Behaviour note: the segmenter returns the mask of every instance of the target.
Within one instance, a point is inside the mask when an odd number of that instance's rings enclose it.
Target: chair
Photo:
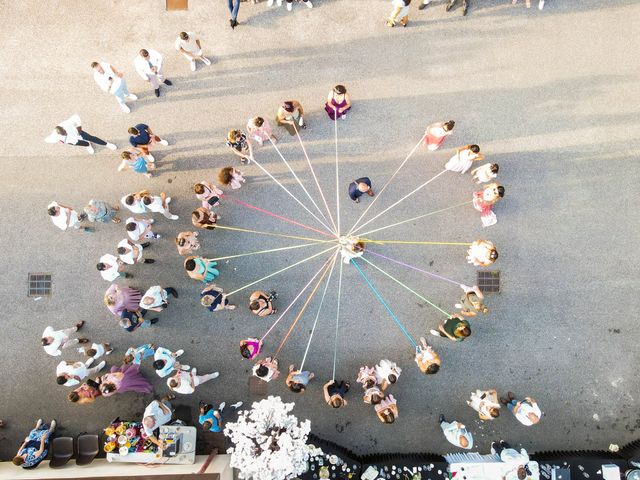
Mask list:
[[[72,437],[55,437],[51,443],[51,459],[49,463],[49,467],[55,468],[64,466],[71,458],[74,452],[74,442]]]
[[[89,464],[92,462],[99,452],[99,439],[98,435],[92,434],[80,434],[77,438],[77,450],[76,465],[80,466]]]

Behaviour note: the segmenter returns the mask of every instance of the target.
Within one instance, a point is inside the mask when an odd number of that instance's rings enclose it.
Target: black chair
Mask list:
[[[55,437],[51,443],[51,459],[49,465],[52,468],[56,468],[64,466],[72,457],[74,453],[74,442],[72,437]]]
[[[92,434],[82,434],[77,437],[77,450],[76,465],[80,466],[89,464],[92,462],[99,452],[99,439],[98,435]]]

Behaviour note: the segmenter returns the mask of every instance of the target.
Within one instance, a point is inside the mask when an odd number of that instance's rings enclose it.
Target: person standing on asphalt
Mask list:
[[[544,7],[545,3],[545,0],[539,0],[538,7],[538,9],[542,11]],[[526,8],[530,8],[531,7],[531,3],[530,0],[526,0],[525,3]],[[518,1],[519,0],[512,0],[512,5],[516,5]]]
[[[142,202],[142,197],[149,194],[149,191],[145,189],[141,191],[123,196],[120,203],[133,213],[142,214],[146,212],[146,208]]]
[[[168,86],[172,86],[172,82],[164,77],[162,69],[163,56],[158,51],[149,49],[141,49],[134,60],[134,65],[136,70],[142,79],[150,83],[157,98],[160,96],[160,83],[163,83]]]
[[[79,343],[84,344],[88,343],[90,339],[84,338],[79,338],[70,339],[69,336],[73,333],[79,331],[83,326],[86,323],[82,320],[73,327],[61,330],[54,330],[52,326],[47,326],[42,334],[41,343],[46,353],[52,356],[59,356],[62,354],[61,350],[75,346]]]
[[[268,121],[263,118],[258,116],[250,119],[247,123],[247,131],[252,138],[261,146],[266,142],[270,140],[274,143],[277,143],[278,139],[272,134],[272,130],[270,125]]]
[[[82,380],[97,373],[105,367],[106,363],[105,361],[100,362],[96,367],[88,368],[94,362],[93,358],[89,358],[85,363],[79,361],[75,362],[61,361],[56,368],[57,384],[69,387],[79,385]]]
[[[140,123],[128,129],[129,135],[130,133],[129,142],[131,146],[142,151],[149,161],[154,162],[155,158],[150,153],[149,147],[158,143],[164,146],[168,146],[169,144],[167,140],[161,138],[153,133],[149,126],[143,123]]]
[[[441,122],[430,124],[427,128],[424,135],[424,143],[429,151],[436,151],[442,144],[447,136],[451,135],[453,129],[455,125],[455,121],[451,120],[446,122],[440,123]]]
[[[196,195],[196,198],[202,202],[202,207],[209,209],[219,205],[220,196],[223,194],[223,191],[218,188],[212,183],[206,180],[202,180],[193,186],[193,190]]]
[[[109,355],[113,352],[113,348],[111,347],[109,343],[94,343],[89,347],[81,347],[77,349],[79,353],[84,355],[95,360],[105,355]]]
[[[498,397],[495,389],[492,389],[485,391],[478,390],[471,393],[471,398],[466,403],[478,413],[481,420],[492,420],[499,417],[500,404],[498,402]]]
[[[261,316],[266,316],[277,313],[277,311],[273,306],[273,302],[277,297],[276,291],[273,291],[268,294],[262,291],[256,291],[251,294],[249,301],[249,308],[254,315]]]
[[[147,439],[159,447],[164,449],[165,445],[158,440],[156,433],[160,427],[171,422],[174,412],[170,400],[174,400],[175,396],[170,394],[163,397],[159,400],[153,400],[144,410],[142,422],[143,429],[147,437]]]
[[[341,85],[336,85],[328,95],[325,105],[325,110],[331,120],[336,120],[336,118],[341,118],[344,120],[352,105],[350,96],[347,92],[346,86]]]
[[[135,95],[131,94],[128,89],[126,82],[123,77],[123,73],[119,72],[116,68],[106,62],[94,62],[90,64],[94,72],[94,79],[100,88],[105,92],[114,95],[121,109],[126,113],[130,113],[130,109],[125,102],[127,100],[134,101],[139,98]]]
[[[420,345],[416,346],[415,361],[422,373],[427,374],[435,374],[439,371],[441,363],[441,359],[431,346],[428,345],[424,337],[420,337]]]
[[[191,367],[188,365],[183,365],[178,362],[177,358],[184,354],[184,350],[181,349],[175,352],[173,352],[163,347],[158,347],[154,353],[154,358],[153,367],[160,378],[165,378],[175,370],[183,370],[188,371]]]
[[[242,164],[250,163],[253,158],[253,151],[251,143],[246,134],[239,130],[230,130],[227,137],[226,144],[231,150],[236,155],[239,157]]]
[[[314,377],[314,373],[309,371],[305,371],[297,370],[292,363],[289,367],[288,371],[288,375],[285,381],[286,384],[289,389],[290,390],[295,393],[304,393],[305,390],[308,384]]]
[[[462,16],[466,16],[468,9],[468,0],[462,0]],[[446,6],[445,10],[448,12],[455,6],[458,0],[449,0],[448,4]]]
[[[392,0],[393,9],[389,16],[387,20],[387,26],[392,27],[396,26],[397,23],[406,28],[409,20],[409,7],[411,0]]]
[[[200,402],[199,409],[199,424],[202,425],[204,431],[210,431],[215,433],[223,431],[223,424],[222,413],[226,405],[223,401],[219,406],[218,409],[214,409],[212,405]],[[241,401],[231,405],[234,410],[237,410],[243,403]]]
[[[211,61],[203,55],[201,43],[199,37],[192,32],[186,32],[184,31],[180,33],[175,42],[175,46],[176,50],[188,59],[190,63],[190,67],[191,71],[196,71],[196,61],[199,60],[207,66],[211,65]]]
[[[160,213],[166,218],[171,220],[175,220],[179,219],[179,216],[171,213],[169,210],[169,204],[171,201],[171,197],[167,197],[166,193],[161,192],[159,196],[147,194],[142,197],[142,201],[145,207],[148,211],[156,213]]]
[[[99,260],[96,266],[97,269],[100,273],[103,279],[109,282],[114,282],[118,277],[132,278],[132,275],[124,272],[124,262],[113,255],[109,254],[104,254]]]
[[[59,228],[64,231],[70,227],[74,229],[78,229],[87,232],[92,232],[93,228],[80,225],[85,216],[84,214],[79,214],[71,207],[60,204],[57,202],[51,202],[47,207],[47,212],[54,224]]]
[[[192,212],[192,224],[199,228],[210,230],[214,230],[216,226],[218,220],[221,216],[206,207],[200,207]]]
[[[481,166],[474,169],[470,172],[473,177],[474,181],[479,184],[489,182],[495,179],[499,170],[499,164],[494,164],[486,163]]]
[[[227,0],[228,2],[228,7],[230,14],[230,25],[233,30],[238,24],[237,19],[239,11],[240,5],[240,0]]]
[[[174,298],[178,298],[178,293],[174,287],[168,287],[164,288],[158,285],[149,288],[145,293],[140,301],[139,306],[142,309],[153,311],[160,312],[168,306],[168,295],[171,294]]]
[[[382,423],[389,424],[394,423],[395,419],[399,416],[399,413],[397,405],[397,401],[394,396],[390,394],[380,401],[379,403],[375,404],[375,410],[376,414]]]
[[[218,175],[218,179],[222,185],[229,186],[234,190],[241,188],[242,184],[246,182],[242,172],[234,168],[229,166],[230,167],[225,167],[220,170]]]
[[[299,2],[301,1],[309,8],[313,8],[313,4],[312,4],[311,0],[295,0]],[[287,8],[288,11],[292,11],[292,8],[293,0],[286,0],[287,4],[286,8]]]
[[[120,326],[125,330],[130,333],[141,327],[148,328],[158,322],[159,318],[153,318],[148,320],[143,317],[147,313],[146,310],[129,310],[125,309],[120,314]]]
[[[149,170],[155,170],[156,167],[154,161],[153,161],[145,155],[141,149],[135,148],[131,148],[122,152],[120,157],[122,161],[118,168],[118,172],[126,170],[131,170],[136,173],[141,174],[148,178],[153,177]]]
[[[458,316],[455,315],[448,318],[444,323],[439,325],[438,330],[430,329],[430,333],[435,336],[446,338],[456,342],[461,342],[471,334],[470,324],[466,320],[462,319]]]
[[[95,151],[91,144],[93,143],[104,146],[111,150],[116,150],[116,145],[100,138],[92,135],[82,129],[80,115],[74,114],[68,119],[58,124],[50,135],[44,139],[46,143],[58,143],[85,147],[88,153],[93,154]]]
[[[201,304],[211,312],[221,311],[225,309],[232,310],[236,309],[236,305],[231,304],[228,299],[222,288],[218,287],[214,283],[205,287],[200,294],[201,298]]]
[[[356,203],[360,203],[359,197],[366,193],[367,195],[371,196],[375,195],[371,188],[371,180],[367,177],[362,177],[350,183],[348,189],[349,197]]]
[[[485,159],[484,155],[480,153],[480,146],[473,144],[456,149],[456,152],[445,165],[446,170],[463,174],[467,172],[475,161],[481,161]]]
[[[196,388],[200,385],[216,378],[219,376],[219,372],[215,372],[203,375],[196,375],[197,371],[194,367],[189,373],[182,370],[177,371],[172,377],[167,380],[167,385],[173,392],[188,395],[194,393]]]
[[[276,120],[276,124],[285,128],[289,133],[292,136],[296,135],[297,128],[296,123],[300,128],[305,129],[306,125],[304,119],[304,110],[300,102],[293,100],[282,102],[282,104],[277,111]]]
[[[185,231],[178,234],[175,240],[176,245],[179,255],[187,255],[199,249],[200,247],[198,236],[198,232],[191,232]]]
[[[500,403],[507,406],[508,409],[512,412],[519,422],[526,426],[531,426],[538,423],[540,421],[542,413],[536,401],[531,397],[526,397],[520,401],[517,400],[512,392],[507,393],[508,399],[500,398]]]
[[[187,273],[190,278],[201,281],[204,283],[210,283],[218,277],[220,273],[218,269],[216,268],[217,264],[215,261],[198,256],[190,256],[185,259],[184,266]]]
[[[459,422],[447,422],[443,414],[439,415],[439,424],[447,440],[452,444],[460,448],[469,449],[473,448],[473,437],[471,433],[467,431],[465,425]]]
[[[125,222],[125,227],[130,238],[137,243],[141,238],[152,239],[159,239],[161,236],[152,232],[152,228],[151,226],[154,222],[154,220],[135,217],[128,217]]]
[[[88,221],[93,223],[96,222],[107,223],[112,222],[117,224],[122,222],[120,218],[116,216],[120,207],[117,205],[110,205],[106,202],[98,200],[91,199],[88,205],[83,208],[85,214],[86,214]]]
[[[500,443],[492,442],[491,447],[491,453],[499,456],[501,461],[513,468],[502,477],[506,480],[525,480],[531,473],[528,467],[529,459],[527,451],[523,448],[518,451],[510,446],[507,442],[500,440]]]
[[[463,289],[464,293],[459,303],[454,306],[460,309],[460,315],[467,317],[475,316],[479,313],[487,314],[489,311],[488,307],[483,303],[484,297],[483,293],[477,285],[470,287],[463,284],[459,285]]]
[[[253,365],[252,370],[253,375],[266,382],[269,382],[274,379],[278,378],[280,372],[278,368],[279,363],[278,360],[271,357],[267,357],[266,359],[260,360]]]
[[[126,238],[118,242],[117,253],[121,262],[129,265],[133,265],[140,263],[150,264],[155,262],[155,260],[149,258],[143,259],[143,250],[151,245],[147,242],[142,244],[134,243],[130,239]]]

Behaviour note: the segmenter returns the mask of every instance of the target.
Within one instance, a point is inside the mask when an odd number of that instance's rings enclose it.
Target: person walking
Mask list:
[[[472,203],[474,208],[480,212],[483,227],[487,227],[495,224],[497,221],[495,213],[492,211],[493,207],[497,201],[504,197],[505,189],[504,187],[494,182],[486,185],[482,191],[473,192]]]
[[[82,129],[80,115],[74,114],[68,119],[58,124],[50,135],[44,139],[46,143],[55,143],[79,146],[85,147],[86,151],[92,155],[95,151],[92,144],[104,146],[111,150],[116,150],[116,145],[106,141],[96,136],[90,134]]]
[[[239,130],[230,130],[227,137],[226,144],[231,150],[236,155],[239,157],[242,164],[250,163],[253,158],[253,151],[251,143],[246,134]]]
[[[133,310],[125,309],[120,314],[120,319],[119,324],[127,332],[131,333],[139,328],[148,328],[159,321],[158,317],[149,319],[144,318],[147,312],[146,310],[140,309]]]
[[[228,8],[230,13],[230,20],[229,20],[231,28],[234,29],[239,24],[237,21],[240,5],[240,0],[227,0],[228,4]]]
[[[128,129],[128,133],[130,134],[129,141],[130,145],[135,149],[140,149],[150,162],[155,162],[155,158],[150,153],[150,146],[154,145],[159,143],[164,146],[168,146],[169,142],[155,134],[153,132],[147,124],[140,123]]]
[[[175,370],[183,370],[188,371],[191,367],[188,365],[183,365],[177,361],[177,358],[184,354],[184,350],[180,349],[175,352],[163,347],[158,347],[153,354],[154,358],[153,367],[160,378],[165,378]]]
[[[266,382],[270,382],[270,381],[279,377],[279,363],[277,359],[271,357],[267,357],[266,359],[260,360],[253,365],[252,370],[253,375]]]
[[[150,357],[154,356],[156,345],[151,343],[147,343],[149,344],[144,344],[137,347],[129,347],[126,352],[123,361],[123,363],[129,364],[133,363],[134,364],[140,365],[143,360]]]
[[[367,195],[371,196],[375,195],[371,187],[371,180],[367,177],[361,177],[356,180],[352,181],[349,185],[348,190],[349,197],[356,203],[360,202],[360,197],[366,193]]]
[[[424,337],[420,337],[420,345],[416,346],[415,361],[422,373],[427,374],[435,374],[439,371],[441,364],[441,358],[432,347],[428,345]]]
[[[156,213],[160,213],[166,218],[171,220],[175,220],[179,219],[179,216],[171,213],[169,210],[169,204],[173,198],[167,196],[165,192],[161,192],[159,196],[147,194],[142,197],[142,201],[145,207],[148,211]]]
[[[470,172],[474,180],[477,184],[489,182],[495,179],[499,170],[499,164],[494,164],[486,163],[481,166],[474,169]]]
[[[174,45],[177,51],[185,57],[189,62],[191,71],[196,71],[197,66],[196,61],[200,61],[209,67],[211,65],[211,61],[203,55],[203,51],[199,37],[195,33],[183,31],[179,33],[179,34],[175,41]]]
[[[209,283],[219,276],[219,271],[216,267],[218,263],[212,260],[197,256],[190,256],[185,259],[184,266],[187,273],[190,278],[201,281],[204,283]]]
[[[456,123],[452,120],[430,124],[427,128],[424,135],[424,143],[429,151],[434,151],[440,148],[447,136],[451,135],[453,129]]]
[[[337,382],[333,379],[324,384],[323,389],[324,398],[325,402],[333,408],[339,408],[347,405],[348,403],[345,397],[350,388],[350,383],[342,381]]]
[[[128,217],[125,222],[125,227],[129,238],[135,242],[138,242],[141,238],[150,239],[159,239],[161,236],[152,232],[152,225],[156,220],[136,217]]]
[[[209,230],[214,230],[217,222],[219,218],[221,218],[218,214],[206,207],[200,207],[192,212],[192,224],[196,227]]]
[[[296,370],[293,364],[289,366],[288,375],[285,382],[287,386],[292,392],[297,393],[304,393],[305,390],[308,384],[314,377],[314,373],[307,371]]]
[[[134,60],[135,69],[143,80],[149,82],[154,90],[156,97],[160,97],[160,83],[170,86],[173,85],[171,81],[165,78],[162,69],[163,57],[158,51],[150,49],[141,49]]]
[[[126,102],[127,100],[134,101],[139,98],[135,95],[131,94],[128,89],[123,73],[119,71],[113,66],[106,62],[97,62],[95,61],[91,63],[91,67],[94,73],[94,79],[102,91],[113,95],[116,99],[122,111],[126,113],[130,113],[130,109]]]
[[[395,27],[399,23],[402,27],[406,27],[408,23],[409,19],[409,6],[412,0],[392,0],[392,5],[393,9],[389,16],[387,20],[386,25],[390,27]]]
[[[153,386],[139,370],[139,366],[131,364],[124,364],[120,367],[112,366],[110,372],[104,375],[99,378],[100,389],[102,396],[106,397],[127,392],[132,392],[148,394],[153,393]]]
[[[396,383],[402,371],[402,370],[396,363],[386,359],[382,359],[374,368],[376,379],[376,384],[378,384],[383,391],[391,385]]]
[[[542,413],[536,401],[531,397],[526,397],[520,401],[517,400],[512,392],[507,392],[507,399],[503,398],[499,400],[501,404],[506,405],[508,409],[512,412],[519,422],[526,426],[531,426],[540,422]]]
[[[58,385],[66,386],[69,387],[79,385],[81,381],[90,376],[96,374],[105,367],[106,363],[105,361],[100,362],[96,367],[89,368],[94,361],[93,358],[89,358],[86,362],[79,361],[75,362],[61,361],[56,368],[56,381]]]
[[[86,321],[81,321],[73,327],[60,330],[54,330],[52,326],[47,326],[43,332],[41,339],[41,343],[46,353],[52,356],[59,356],[63,353],[61,350],[72,347],[78,344],[85,344],[89,342],[89,339],[83,337],[70,339],[71,334],[80,330],[84,325]]]
[[[220,205],[220,196],[223,195],[223,191],[216,187],[213,183],[203,180],[193,185],[193,190],[196,195],[196,198],[201,201],[202,207],[206,208],[210,210],[214,207]]]
[[[483,293],[477,285],[470,287],[463,284],[459,286],[463,289],[464,293],[459,303],[454,306],[460,310],[459,314],[468,317],[475,316],[479,313],[487,314],[489,311],[488,307],[483,303],[484,297]]]
[[[218,175],[218,179],[222,185],[229,186],[234,190],[240,189],[242,185],[247,181],[243,176],[242,172],[233,167],[226,167],[221,169]]]
[[[223,431],[223,422],[222,413],[226,405],[223,401],[216,410],[212,405],[200,402],[199,407],[199,423],[203,428],[204,431],[208,431],[216,433]],[[240,401],[230,406],[237,411],[244,403]]]
[[[469,4],[469,0],[462,0],[462,16],[466,16],[468,9]],[[459,0],[449,0],[449,1],[444,9],[448,12],[455,6],[458,1]]]
[[[189,372],[181,370],[177,371],[172,377],[167,380],[167,385],[171,390],[173,392],[186,395],[194,393],[196,388],[200,385],[216,378],[219,376],[219,372],[215,372],[203,375],[197,375],[197,371],[195,367]]]
[[[455,314],[447,319],[444,323],[440,324],[437,331],[433,329],[429,332],[435,336],[447,338],[453,341],[460,342],[467,338],[471,333],[471,331],[469,323]]]
[[[200,248],[198,237],[199,234],[197,232],[193,232],[185,231],[178,234],[175,240],[176,245],[179,255],[183,256],[193,252]]]
[[[510,446],[507,442],[500,440],[500,442],[492,442],[491,447],[491,453],[499,456],[501,461],[511,467],[511,470],[507,471],[503,478],[506,480],[518,479],[519,480],[528,480],[532,474],[528,466],[530,459],[527,451],[522,447],[519,452]]]
[[[148,404],[144,411],[142,421],[142,427],[147,438],[150,441],[159,447],[164,449],[165,445],[158,440],[157,433],[160,427],[170,423],[173,417],[174,411],[170,401],[175,399],[175,395],[164,395],[160,400],[154,400]]]
[[[139,306],[142,309],[158,312],[160,312],[168,306],[168,295],[171,294],[174,298],[178,298],[178,293],[174,287],[168,287],[164,288],[157,285],[149,288],[145,293],[140,301]]]
[[[346,86],[340,85],[336,85],[328,95],[327,97],[327,101],[324,108],[331,120],[335,120],[339,118],[345,119],[348,111],[350,110],[352,105],[350,96],[347,92]]]
[[[106,291],[103,298],[103,302],[111,312],[113,314],[119,317],[124,310],[137,310],[139,302],[142,298],[142,293],[137,289],[126,286],[120,286],[114,283]]]
[[[498,259],[498,253],[496,248],[493,243],[487,240],[480,239],[473,242],[467,252],[467,262],[476,266],[487,267],[493,264]]]
[[[478,389],[471,393],[470,401],[468,399],[467,404],[477,412],[481,420],[492,420],[499,417],[500,411],[500,404],[498,400],[497,392],[495,389],[491,389],[484,391]]]
[[[469,449],[473,448],[473,437],[471,433],[467,431],[465,425],[457,421],[449,422],[445,421],[445,416],[441,414],[439,417],[439,424],[447,440],[455,446],[465,449]]]
[[[140,263],[150,264],[156,261],[153,259],[147,258],[143,259],[143,252],[144,248],[149,247],[151,243],[147,242],[140,244],[133,242],[128,238],[125,238],[118,243],[117,249],[117,253],[121,262],[125,264],[132,265]]]
[[[56,420],[52,420],[50,424],[43,423],[43,419],[38,419],[34,429],[33,428],[18,449],[18,451],[11,461],[14,465],[29,469],[37,467],[48,455],[49,442],[51,434],[55,431],[56,425]]]
[[[89,347],[81,347],[77,349],[79,353],[88,357],[94,361],[100,358],[104,355],[109,355],[113,352],[113,348],[111,347],[109,343],[94,343]]]
[[[110,205],[106,202],[98,200],[91,199],[88,205],[84,207],[83,211],[86,214],[87,220],[93,223],[97,222],[106,223],[112,222],[117,224],[121,223],[121,219],[116,215],[120,207],[117,205]]]
[[[149,191],[145,189],[138,192],[133,193],[123,196],[120,203],[133,213],[138,214],[142,214],[146,212],[146,208],[142,202],[142,196],[149,194]]]
[[[480,146],[473,144],[456,149],[456,152],[445,165],[446,170],[463,174],[467,172],[471,167],[474,161],[481,161],[485,159],[484,155],[480,153]]]
[[[118,277],[131,278],[134,276],[124,271],[124,262],[111,254],[105,254],[100,257],[99,261],[96,265],[97,270],[99,271],[103,279],[109,282],[114,282]]]
[[[270,140],[274,143],[277,143],[278,139],[272,134],[272,130],[270,125],[268,121],[261,117],[257,116],[249,120],[246,125],[247,131],[250,136],[254,140],[262,147],[264,143]]]
[[[47,206],[47,212],[55,226],[65,231],[69,228],[77,229],[86,232],[91,232],[94,230],[90,227],[84,226],[80,223],[85,219],[86,215],[77,213],[72,207],[66,206],[54,201]]]
[[[225,309],[232,310],[236,309],[236,305],[231,304],[228,299],[222,288],[218,287],[214,283],[205,287],[200,294],[201,300],[201,304],[211,312],[220,311]]]
[[[293,100],[282,102],[282,104],[277,111],[276,118],[276,124],[285,128],[289,133],[292,136],[296,135],[297,128],[296,123],[300,128],[305,129],[306,125],[304,119],[304,110],[300,102]]]
[[[148,178],[152,178],[151,170],[155,170],[156,167],[154,162],[149,158],[139,149],[133,148],[120,153],[121,162],[118,168],[118,172],[130,170],[136,173],[141,174]]]
[[[377,404],[375,404],[375,411],[377,416],[382,423],[388,424],[392,424],[399,415],[397,404],[397,401],[392,394],[388,395]]]
[[[249,298],[249,310],[255,315],[263,317],[277,313],[277,309],[273,308],[273,301],[277,298],[277,294],[274,290],[268,294],[263,291],[254,291]]]

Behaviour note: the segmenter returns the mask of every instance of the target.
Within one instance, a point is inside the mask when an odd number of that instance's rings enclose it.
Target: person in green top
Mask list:
[[[438,330],[430,330],[430,333],[435,336],[444,337],[457,342],[462,341],[470,335],[471,331],[469,323],[465,320],[455,315],[450,317],[443,323],[438,326]]]

